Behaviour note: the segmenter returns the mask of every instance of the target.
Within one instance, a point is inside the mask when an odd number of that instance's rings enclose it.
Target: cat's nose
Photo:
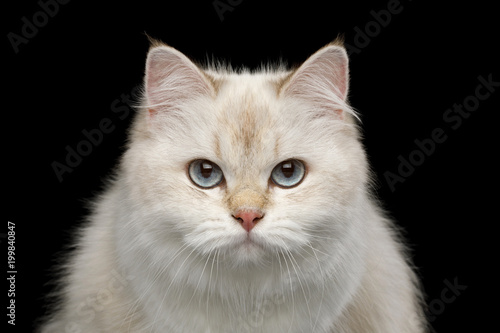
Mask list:
[[[259,220],[263,218],[264,214],[257,210],[241,210],[236,213],[237,214],[232,215],[242,226],[247,232],[250,232],[257,223]]]

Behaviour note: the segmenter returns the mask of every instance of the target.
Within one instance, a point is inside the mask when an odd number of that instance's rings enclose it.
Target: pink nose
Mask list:
[[[236,213],[233,217],[240,222],[243,228],[248,232],[250,232],[254,227],[259,220],[263,218],[263,214],[258,211],[254,210],[241,210]]]

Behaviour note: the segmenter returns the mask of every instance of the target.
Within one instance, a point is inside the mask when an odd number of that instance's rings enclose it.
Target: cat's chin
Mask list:
[[[246,265],[263,265],[267,262],[266,257],[268,257],[268,254],[265,248],[253,239],[248,234],[247,237],[233,246],[230,256],[234,258],[234,261],[237,266]]]

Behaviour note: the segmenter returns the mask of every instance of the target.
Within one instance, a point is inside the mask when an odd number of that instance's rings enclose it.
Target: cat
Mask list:
[[[358,115],[347,102],[349,80],[348,57],[341,41],[336,40],[320,49],[294,70],[281,65],[263,67],[258,70],[235,70],[223,65],[199,66],[175,49],[160,42],[153,42],[147,56],[142,100],[130,131],[127,147],[113,178],[102,195],[96,200],[92,215],[76,241],[76,249],[66,263],[58,305],[41,326],[41,332],[153,332],[218,332],[419,333],[427,331],[420,285],[400,236],[371,193],[372,178],[361,141]]]

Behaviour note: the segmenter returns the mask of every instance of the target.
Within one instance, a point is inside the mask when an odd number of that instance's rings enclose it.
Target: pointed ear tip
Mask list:
[[[175,53],[176,50],[172,47],[165,43],[146,34],[147,37],[150,43],[147,55],[148,59],[149,58],[154,55],[163,54],[166,52],[164,51],[168,51],[171,53]]]
[[[334,42],[331,43],[325,46],[325,49],[327,49],[331,52],[339,53],[346,56],[347,58],[347,53],[345,48],[343,44],[339,44],[334,41]]]
[[[330,48],[334,49],[343,50],[345,51],[345,38],[343,34],[339,34],[335,39],[326,45],[325,44],[325,48]]]
[[[163,43],[159,43],[161,44],[151,45],[150,48],[147,54],[147,58],[146,62],[149,63],[152,61],[156,60],[172,58],[176,57],[178,58],[180,57],[179,53],[181,53],[175,49],[174,48]]]
[[[172,49],[173,48],[169,46],[160,42],[161,43],[151,44],[149,48],[148,53],[149,54],[157,52],[163,52],[163,51]]]
[[[167,44],[156,38],[149,35],[148,33],[144,32],[144,34],[148,40],[150,45],[149,46],[150,50],[157,47],[164,46],[168,46]]]
[[[337,64],[342,63],[348,66],[349,60],[349,58],[346,49],[342,46],[335,44],[328,44],[317,52],[317,55],[323,58],[328,58],[332,60]]]

